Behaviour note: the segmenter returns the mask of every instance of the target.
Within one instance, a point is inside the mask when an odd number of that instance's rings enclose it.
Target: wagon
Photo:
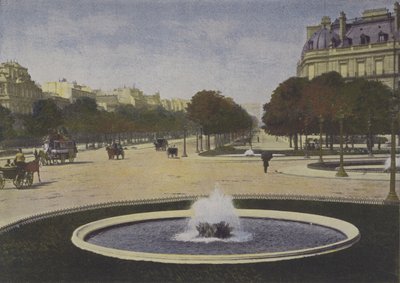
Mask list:
[[[156,139],[153,143],[155,147],[156,151],[165,151],[167,150],[168,142],[166,139],[162,138],[157,138],[159,139]]]
[[[33,181],[33,172],[28,172],[22,169],[18,169],[17,167],[0,167],[0,189],[3,189],[5,185],[6,180],[9,180],[13,182],[14,186],[18,189],[28,188],[32,185]]]

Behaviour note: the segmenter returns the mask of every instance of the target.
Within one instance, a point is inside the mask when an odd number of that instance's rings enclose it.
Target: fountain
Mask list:
[[[255,154],[253,150],[251,149],[249,149],[244,152],[244,156],[255,156]]]
[[[319,255],[333,252],[348,248],[359,240],[359,230],[350,223],[338,219],[312,214],[283,211],[248,209],[235,209],[232,202],[232,198],[223,194],[221,189],[216,188],[208,198],[203,198],[196,201],[190,210],[181,210],[140,213],[109,218],[86,224],[76,229],[72,236],[72,242],[79,248],[103,255],[122,259],[185,264],[229,264],[263,262],[285,260]]]
[[[384,167],[384,171],[387,172],[390,170],[391,166],[391,157],[389,157],[385,160]],[[400,157],[396,157],[395,163],[396,165],[396,170],[400,169]]]

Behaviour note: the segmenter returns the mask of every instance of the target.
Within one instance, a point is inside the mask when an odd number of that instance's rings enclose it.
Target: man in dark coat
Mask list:
[[[272,153],[268,152],[264,152],[261,154],[261,158],[263,161],[264,173],[267,173],[268,165],[269,167],[269,161],[273,158]]]

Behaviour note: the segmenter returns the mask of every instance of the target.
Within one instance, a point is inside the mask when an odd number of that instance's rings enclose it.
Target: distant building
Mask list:
[[[362,17],[349,20],[347,20],[345,13],[341,12],[339,18],[332,22],[329,17],[323,16],[321,24],[307,27],[307,40],[303,48],[300,60],[297,67],[297,76],[311,79],[324,73],[334,71],[339,73],[347,80],[351,80],[359,77],[374,80],[378,80],[392,88],[393,86],[393,79],[395,76],[395,83],[394,87],[398,89],[399,58],[400,38],[399,34],[400,18],[400,8],[397,1],[394,6],[394,14],[390,13],[386,8],[380,9],[367,10],[362,13]]]
[[[63,98],[68,99],[71,103],[75,102],[78,98],[83,97],[88,97],[96,100],[96,95],[91,89],[91,88],[83,85],[79,85],[75,82],[68,82],[65,78],[57,82],[47,82],[43,84],[42,88],[43,92],[51,93],[53,97],[54,96]]]
[[[115,111],[115,110],[120,104],[118,100],[118,96],[116,95],[107,93],[101,90],[97,90],[93,91],[96,93],[96,100],[98,107],[106,111],[111,112]]]
[[[0,105],[9,109],[11,112],[21,114],[28,114],[32,113],[33,107],[33,103],[38,100],[42,99],[43,95],[40,87],[36,85],[34,81],[32,81],[27,69],[23,67],[15,61],[0,64]]]
[[[177,98],[174,98],[170,99],[162,99],[161,101],[161,105],[167,110],[174,112],[182,111],[186,111],[187,106],[190,101],[188,100]]]

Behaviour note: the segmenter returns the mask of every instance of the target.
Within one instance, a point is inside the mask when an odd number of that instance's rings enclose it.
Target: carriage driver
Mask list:
[[[22,171],[24,169],[25,165],[25,157],[23,153],[21,148],[19,148],[14,160],[14,163],[17,167],[18,172]]]
[[[15,165],[18,167],[23,167],[25,164],[25,157],[23,153],[21,148],[19,148],[14,160]]]

